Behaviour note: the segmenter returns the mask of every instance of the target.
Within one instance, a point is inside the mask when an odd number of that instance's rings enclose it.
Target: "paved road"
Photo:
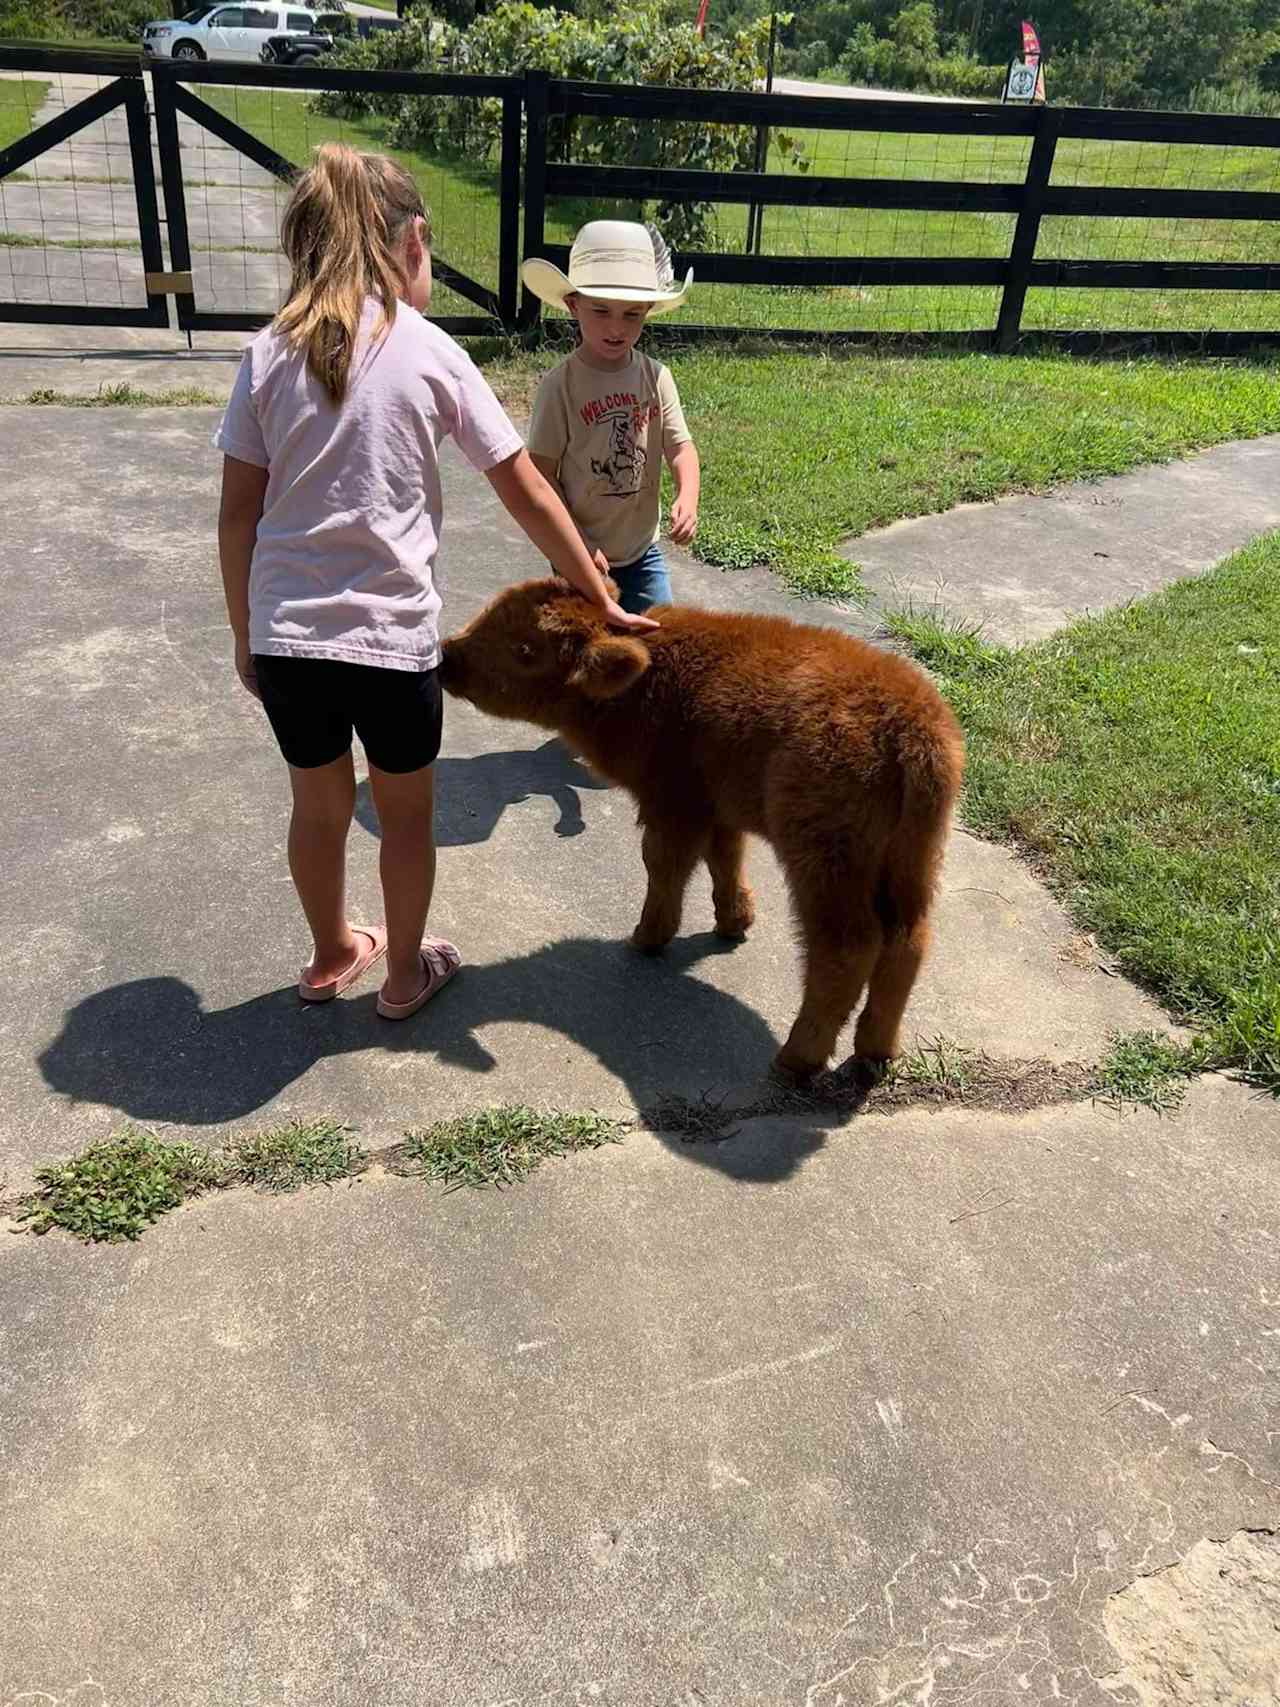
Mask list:
[[[774,79],[774,93],[790,95],[899,101],[953,102],[960,101],[969,105],[973,98],[898,91],[862,86],[835,84],[783,77]]]

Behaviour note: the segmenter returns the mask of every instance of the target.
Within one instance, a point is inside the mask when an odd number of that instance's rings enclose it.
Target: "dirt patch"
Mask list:
[[[641,1112],[640,1123],[651,1131],[676,1135],[690,1141],[722,1141],[735,1135],[744,1122],[761,1117],[813,1114],[820,1111],[848,1118],[856,1114],[891,1114],[908,1108],[952,1106],[1012,1114],[1088,1098],[1096,1086],[1095,1070],[1084,1063],[1054,1063],[1044,1059],[1000,1058],[978,1053],[935,1059],[932,1052],[906,1060],[878,1083],[856,1061],[824,1075],[804,1090],[778,1085],[743,1103],[730,1103],[727,1099],[667,1097]]]
[[[1280,1539],[1275,1532],[1240,1530],[1224,1542],[1202,1539],[1177,1563],[1154,1575],[1141,1578],[1110,1598],[1104,1612],[1104,1631],[1123,1663],[1117,1671],[1098,1680],[1110,1692],[1131,1691],[1136,1707],[1273,1707],[1280,1699]]]

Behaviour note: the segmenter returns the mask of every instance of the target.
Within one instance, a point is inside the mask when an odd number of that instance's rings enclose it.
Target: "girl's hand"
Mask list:
[[[697,504],[684,497],[677,496],[672,503],[669,521],[669,534],[674,544],[685,545],[690,542],[696,529],[698,516]]]
[[[242,686],[256,699],[262,699],[257,683],[256,673],[247,638],[237,638],[235,642],[235,669]]]
[[[649,632],[657,629],[660,625],[652,619],[641,615],[625,612],[611,598],[603,609],[604,618],[610,628],[637,633]]]

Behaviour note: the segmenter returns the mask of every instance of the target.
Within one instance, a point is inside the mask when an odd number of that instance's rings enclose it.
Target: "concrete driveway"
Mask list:
[[[284,1200],[237,1192],[195,1202],[123,1249],[10,1235],[1,1245],[0,1702],[87,1707],[642,1707],[1254,1703],[1275,1699],[1278,1342],[1276,1108],[1208,1078],[1172,1120],[1079,1104],[749,1118],[719,1144],[635,1132],[621,1145],[553,1164],[509,1194],[447,1194],[381,1172]],[[439,911],[469,962],[455,987],[392,1038],[364,989],[326,1010],[301,1009],[290,987],[304,948],[283,859],[283,778],[258,710],[233,684],[215,582],[211,412],[6,410],[3,471],[5,942],[3,1162],[10,1187],[126,1118],[205,1141],[288,1114],[337,1113],[372,1143],[443,1114],[505,1100],[628,1111],[664,1090],[748,1099],[796,997],[796,961],[770,856],[754,854],[763,920],[743,948],[716,950],[702,893],[666,963],[639,962],[621,946],[640,888],[632,814],[536,733],[450,705],[441,777]],[[957,835],[945,879],[938,941],[910,1022],[1007,1056],[1087,1057],[1113,1028],[1163,1022],[1144,999],[1093,961],[1056,906],[1008,854]],[[453,624],[532,560],[477,478],[447,467],[446,620]],[[680,562],[681,591],[702,602],[793,609],[765,575],[728,576]],[[351,878],[360,911],[374,908],[375,826],[362,805]]]

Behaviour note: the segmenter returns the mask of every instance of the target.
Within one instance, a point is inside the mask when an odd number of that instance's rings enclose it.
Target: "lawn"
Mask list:
[[[47,80],[22,78],[0,80],[0,151],[27,135],[33,126],[35,116],[49,94],[50,85]]]
[[[791,351],[749,355],[695,346],[668,353],[706,469],[697,555],[728,568],[767,562],[797,591],[839,592],[854,588],[848,564],[833,554],[840,540],[894,520],[1070,479],[1110,474],[1216,442],[1280,429],[1280,389],[1275,368],[1267,364],[1094,361],[1071,357],[909,356]],[[537,374],[555,357],[545,352],[536,357],[496,357],[485,370],[514,413],[526,412]]]
[[[1156,597],[1074,626],[1036,646],[1008,653],[919,620],[905,619],[899,627],[938,676],[965,727],[969,752],[963,816],[977,832],[1023,845],[1120,965],[1201,1032],[1200,1059],[1242,1071],[1271,1092],[1280,1094],[1280,533],[1253,543],[1206,575],[1177,583]]]

